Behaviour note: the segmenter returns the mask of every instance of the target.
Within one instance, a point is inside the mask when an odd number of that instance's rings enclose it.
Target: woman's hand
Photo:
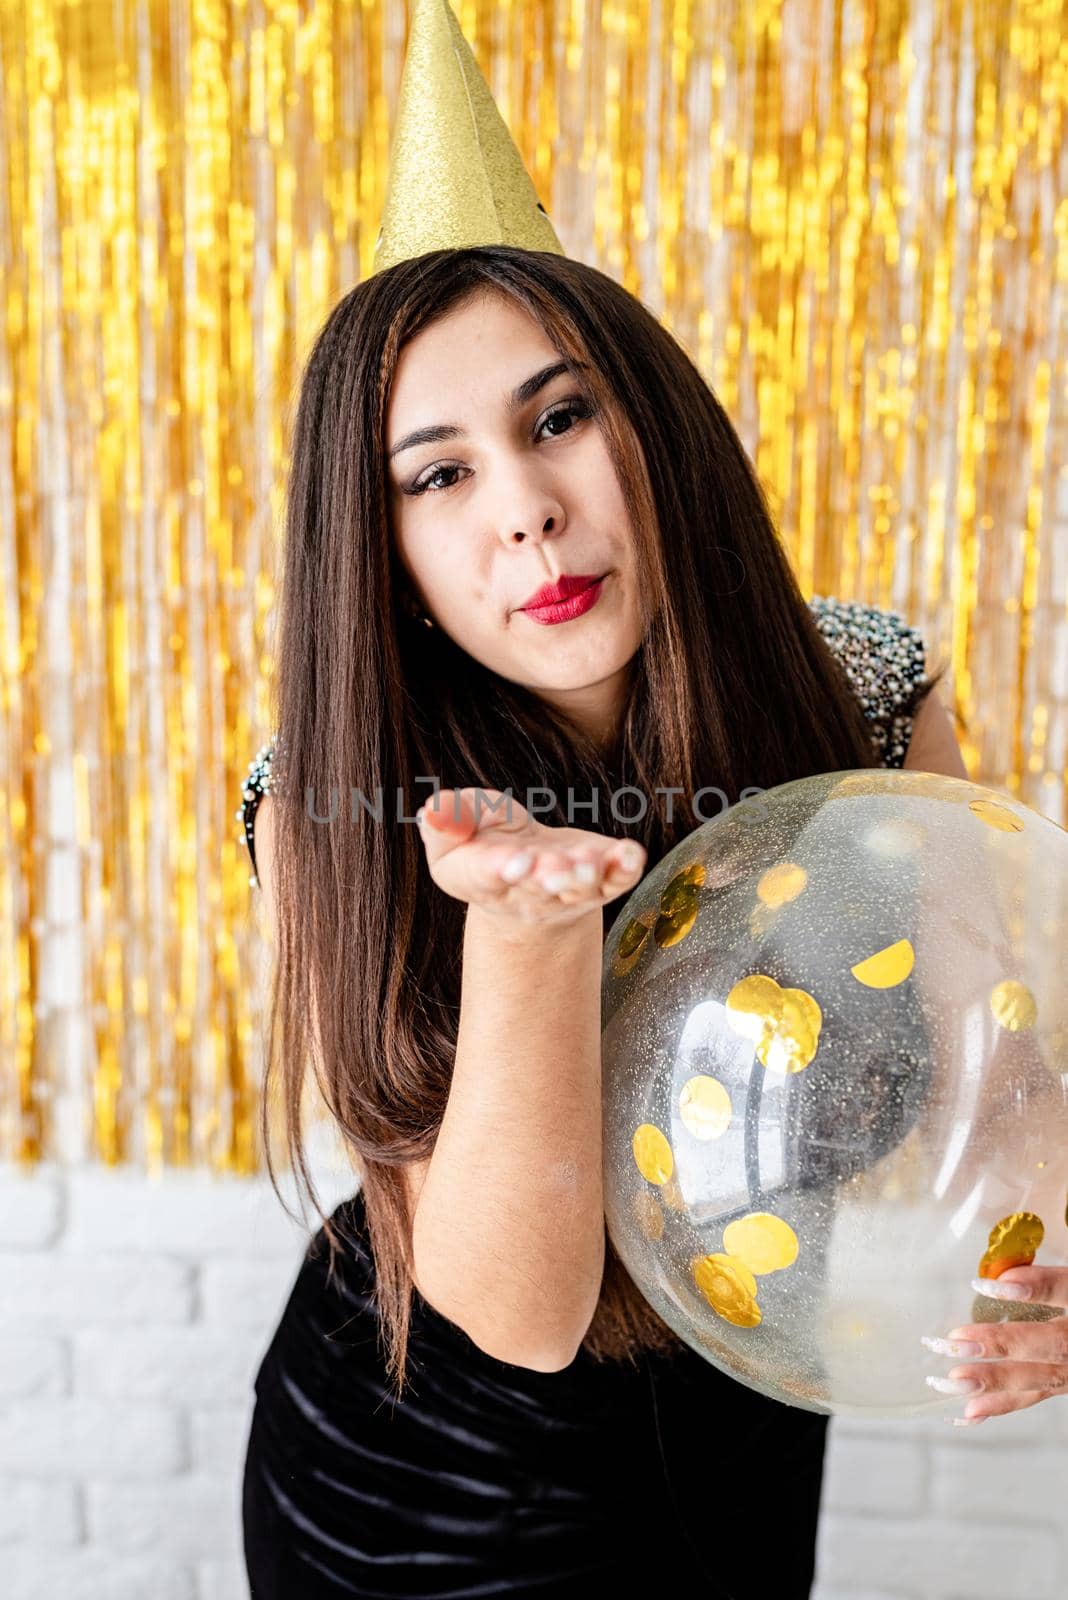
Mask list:
[[[639,843],[569,827],[544,825],[530,818],[523,805],[500,791],[470,787],[441,790],[416,813],[432,879],[444,892],[464,902],[520,922],[544,924],[572,922],[634,888],[644,868],[647,853]]]
[[[957,1358],[946,1379],[927,1379],[938,1392],[976,1396],[967,1400],[963,1416],[951,1419],[957,1425],[966,1425],[1027,1408],[1054,1395],[1068,1393],[1068,1314],[1046,1320],[966,1325],[952,1329],[947,1338],[924,1338],[923,1343],[936,1353]],[[1009,1268],[995,1279],[974,1279],[973,1289],[994,1299],[1017,1304],[1024,1302],[1068,1310],[1068,1267],[1033,1266]]]

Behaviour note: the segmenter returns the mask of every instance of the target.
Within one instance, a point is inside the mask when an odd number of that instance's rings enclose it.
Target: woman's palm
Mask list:
[[[532,818],[521,804],[498,790],[471,787],[441,791],[420,810],[420,827],[432,879],[446,893],[462,901],[523,922],[567,922],[635,887],[647,857],[641,844],[577,828],[546,825]],[[513,876],[501,876],[505,866]]]

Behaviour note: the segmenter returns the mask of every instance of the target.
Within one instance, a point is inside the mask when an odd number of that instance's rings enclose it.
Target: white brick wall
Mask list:
[[[1068,1406],[1060,1397],[1012,1416],[990,1420],[975,1429],[956,1429],[941,1420],[883,1423],[835,1419],[824,1493],[815,1600],[1058,1600],[1068,1595]],[[963,1402],[954,1402],[947,1414],[960,1413]]]
[[[269,1184],[170,1170],[157,1180],[136,1171],[45,1166],[25,1174],[0,1163],[0,1542],[0,1598],[15,1600],[247,1600],[240,1527],[241,1474],[252,1405],[252,1381],[297,1272],[305,1242],[319,1222],[303,1226],[286,1215]],[[352,1173],[321,1160],[312,1165],[326,1211],[356,1187]],[[279,1179],[290,1208],[299,1213],[292,1182]]]
[[[25,1175],[0,1165],[0,1594],[14,1600],[247,1600],[240,1530],[240,1486],[255,1372],[290,1289],[309,1230],[287,1218],[268,1184],[173,1171],[156,1181],[137,1172],[45,1167]],[[817,1600],[1064,1600],[1068,1589],[1068,1403],[1056,1400],[969,1431],[943,1423],[833,1423],[822,1520]],[[312,1167],[327,1211],[356,1186],[342,1166],[317,1163]]]

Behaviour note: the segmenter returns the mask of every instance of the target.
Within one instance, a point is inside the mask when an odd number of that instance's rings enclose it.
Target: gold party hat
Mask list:
[[[392,140],[388,186],[371,273],[432,250],[498,243],[565,255],[513,140],[447,0],[415,0]]]

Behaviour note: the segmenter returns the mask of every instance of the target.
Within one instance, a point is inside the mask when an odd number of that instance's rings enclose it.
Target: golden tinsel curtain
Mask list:
[[[328,308],[371,268],[409,9],[390,0],[0,0],[0,690],[0,1156],[32,1162],[44,1156],[255,1171],[260,998],[249,979],[263,945],[236,808],[248,763],[270,730],[270,630],[289,422],[300,365]],[[1068,823],[1068,316],[1068,33],[1064,0],[454,0],[454,9],[567,252],[598,265],[640,296],[689,348],[731,414],[767,488],[804,590],[894,606],[923,631],[932,660],[949,660],[970,775]]]

